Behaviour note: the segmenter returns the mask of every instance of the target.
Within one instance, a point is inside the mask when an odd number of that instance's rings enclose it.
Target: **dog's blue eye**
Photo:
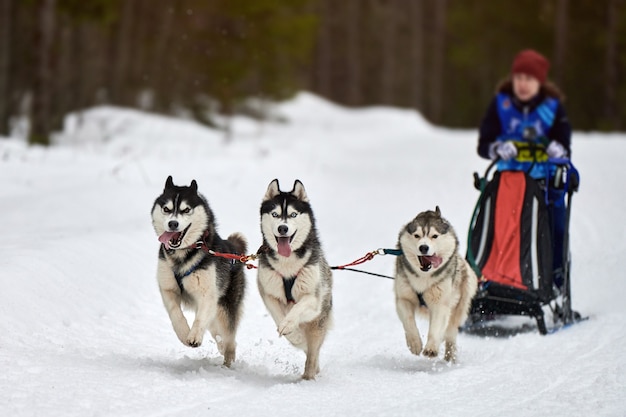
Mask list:
[[[299,213],[293,212],[290,216],[291,218],[295,218],[298,214]]]
[[[279,217],[278,213],[274,212],[271,213],[271,214],[273,218],[277,218]]]

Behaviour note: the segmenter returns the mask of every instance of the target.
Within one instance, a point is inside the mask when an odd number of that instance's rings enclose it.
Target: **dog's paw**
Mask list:
[[[302,379],[305,380],[315,380],[316,374],[317,373],[309,373],[305,372],[302,376]]]
[[[306,345],[305,342],[304,337],[301,331],[297,330],[287,334],[285,334],[285,336],[290,343],[295,346],[304,349]]]
[[[191,347],[197,347],[201,346],[203,338],[203,333],[196,330],[192,330],[189,334],[186,339],[186,344]]]
[[[457,348],[455,343],[447,342],[446,342],[445,346],[445,350],[444,359],[449,362],[454,363],[456,362],[457,356]]]
[[[438,349],[428,348],[429,347],[425,348],[423,352],[422,351],[423,356],[430,358],[434,358],[438,357]]]
[[[234,350],[229,350],[224,353],[224,359],[223,366],[230,368],[232,364],[235,360],[236,355]]]
[[[406,336],[406,342],[409,349],[414,355],[418,355],[421,353],[422,347],[422,342],[419,336],[415,336],[415,337],[407,335]]]
[[[283,319],[281,323],[279,325],[277,329],[279,336],[289,335],[290,334],[294,332],[298,327],[297,323],[295,321],[288,319]]]
[[[307,354],[307,360],[305,364],[305,369],[303,374],[302,377],[304,380],[315,380],[316,375],[320,373],[319,362],[318,364],[317,360],[309,362],[309,357]]]
[[[186,345],[190,347],[195,348],[200,347],[202,343],[202,339],[198,340],[193,338],[189,338],[186,342]]]

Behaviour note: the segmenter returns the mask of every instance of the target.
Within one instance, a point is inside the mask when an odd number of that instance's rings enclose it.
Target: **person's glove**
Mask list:
[[[546,151],[547,155],[551,158],[562,158],[567,157],[567,153],[564,147],[558,142],[554,140],[552,140],[548,145],[546,149]]]
[[[517,148],[512,141],[508,140],[503,142],[496,142],[491,145],[489,151],[489,155],[491,159],[499,158],[506,161],[516,157],[518,153]]]

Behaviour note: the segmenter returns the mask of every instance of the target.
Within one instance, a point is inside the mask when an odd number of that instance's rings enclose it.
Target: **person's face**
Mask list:
[[[523,73],[514,73],[512,76],[513,86],[513,90],[516,97],[522,101],[527,101],[531,99],[538,94],[540,87],[540,83],[538,79],[531,75]]]

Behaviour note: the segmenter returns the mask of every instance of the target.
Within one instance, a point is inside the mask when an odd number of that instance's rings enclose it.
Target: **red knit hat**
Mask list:
[[[536,51],[531,49],[526,49],[518,53],[515,57],[511,69],[511,73],[524,73],[533,76],[542,84],[546,81],[547,75],[550,65],[549,61],[542,55]]]

